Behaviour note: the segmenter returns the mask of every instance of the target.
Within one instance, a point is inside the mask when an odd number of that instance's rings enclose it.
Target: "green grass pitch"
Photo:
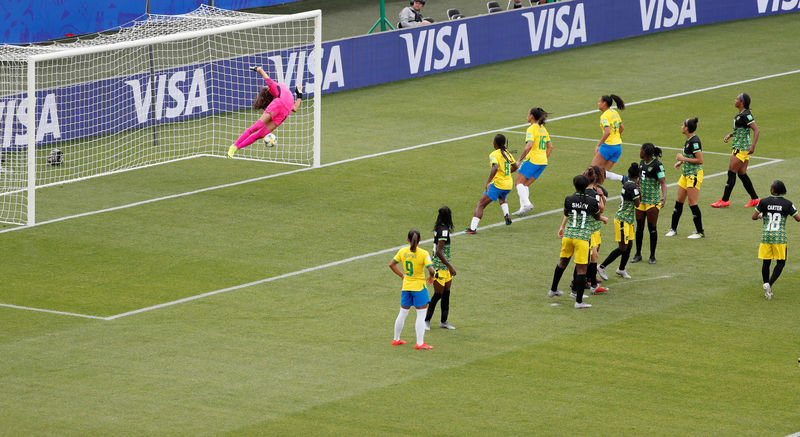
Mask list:
[[[752,221],[741,182],[735,188],[730,209],[709,208],[722,192],[729,150],[720,139],[731,130],[736,94],[747,91],[762,135],[749,173],[759,194],[765,197],[772,179],[785,180],[789,199],[800,201],[797,107],[800,96],[800,73],[766,77],[800,69],[798,15],[793,14],[675,31],[330,95],[323,98],[323,167],[271,177],[297,167],[203,158],[40,190],[37,219],[75,218],[0,234],[0,423],[0,435],[785,435],[800,431],[800,344],[797,332],[800,266],[791,256],[769,302],[763,298],[757,254],[761,223]],[[677,189],[671,185],[659,223],[658,265],[630,264],[631,281],[610,279],[608,294],[587,298],[594,308],[576,312],[568,298],[546,298],[558,252],[559,208],[571,189],[571,177],[588,165],[599,133],[599,113],[566,117],[595,109],[598,96],[612,92],[635,104],[622,112],[626,144],[618,169],[639,158],[637,145],[649,140],[663,147],[668,184],[678,181],[672,158],[684,141],[679,124],[696,115],[707,161],[700,201],[708,238],[690,242],[691,213],[684,211],[677,238],[665,238]],[[518,152],[522,144],[526,112],[534,105],[554,113],[548,126],[555,147],[548,170],[530,187],[537,214],[505,227],[497,204],[488,206],[478,235],[453,237],[455,276],[450,320],[458,330],[431,329],[425,339],[436,348],[426,352],[390,345],[401,285],[386,266],[412,226],[429,239],[438,206],[451,206],[458,231],[467,227],[487,174],[492,135],[503,131]],[[790,252],[800,241],[800,225],[788,223]],[[613,229],[604,228],[601,257],[613,247]],[[402,337],[413,341],[413,310]],[[345,160],[408,148],[370,158]],[[619,184],[607,183],[614,196]]]

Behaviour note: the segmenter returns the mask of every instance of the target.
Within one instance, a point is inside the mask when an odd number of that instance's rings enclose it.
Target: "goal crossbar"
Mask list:
[[[104,52],[128,48],[145,46],[225,33],[240,30],[250,29],[267,25],[273,25],[301,19],[321,18],[321,10],[315,10],[285,16],[273,15],[268,18],[228,25],[211,29],[183,32],[140,40],[126,41],[102,45],[68,48],[50,52],[30,55],[28,59],[34,62],[76,56],[86,54]],[[205,17],[201,19],[211,19]]]

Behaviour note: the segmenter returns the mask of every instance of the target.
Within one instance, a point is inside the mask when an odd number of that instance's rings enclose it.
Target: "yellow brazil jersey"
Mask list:
[[[543,125],[533,124],[526,130],[526,147],[528,142],[532,142],[533,144],[530,151],[528,153],[523,159],[523,161],[529,161],[533,164],[540,165],[548,165],[547,152],[547,143],[551,141],[549,134]]]
[[[420,291],[425,288],[425,271],[427,267],[433,265],[429,252],[418,247],[413,253],[408,246],[398,251],[393,260],[399,264],[404,274],[402,289],[409,291]]]
[[[610,134],[605,141],[605,144],[610,145],[620,145],[622,142],[619,128],[622,123],[619,113],[614,109],[607,109],[601,116],[601,129],[605,129],[605,127],[610,127]]]
[[[498,167],[497,171],[492,181],[493,185],[498,189],[509,190],[513,188],[513,181],[511,175],[511,167],[516,161],[510,153],[506,152],[505,157],[502,153],[500,149],[497,149],[489,155],[491,165],[497,165]]]

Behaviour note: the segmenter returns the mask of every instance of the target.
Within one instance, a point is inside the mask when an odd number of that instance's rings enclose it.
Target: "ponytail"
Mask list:
[[[689,133],[694,133],[696,130],[698,121],[699,121],[697,117],[693,118],[686,119],[684,123]]]
[[[642,145],[641,150],[644,152],[645,156],[654,157],[662,157],[662,152],[661,148],[657,147],[652,143],[647,142]]]
[[[590,166],[583,170],[585,171],[581,174],[586,177],[588,184],[589,185],[590,185],[594,184],[597,180],[597,175],[596,175],[594,166]]]
[[[623,99],[619,96],[615,94],[608,95],[604,95],[600,97],[606,103],[609,108],[612,106],[612,102],[616,103],[618,110],[625,110],[625,105]]]
[[[494,144],[498,147],[506,162],[511,162],[513,158],[509,153],[506,148],[506,137],[502,134],[497,134],[494,138]]]
[[[540,107],[535,107],[530,110],[530,115],[536,120],[538,125],[546,125],[546,119],[550,114]]]
[[[419,243],[420,237],[420,233],[419,231],[415,229],[411,229],[408,233],[408,240],[410,244],[410,251],[415,252]]]

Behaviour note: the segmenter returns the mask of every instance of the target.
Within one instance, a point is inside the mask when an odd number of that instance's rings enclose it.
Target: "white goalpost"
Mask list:
[[[193,12],[174,16],[154,15],[89,39],[66,43],[24,46],[0,45],[0,149],[0,222],[24,225],[36,224],[36,189],[202,156],[225,158],[228,146],[261,115],[250,106],[265,80],[248,68],[261,65],[273,79],[304,92],[302,106],[275,131],[279,142],[272,148],[259,142],[240,150],[235,158],[309,166],[320,166],[321,90],[321,10],[289,15],[259,15],[202,6]]]

